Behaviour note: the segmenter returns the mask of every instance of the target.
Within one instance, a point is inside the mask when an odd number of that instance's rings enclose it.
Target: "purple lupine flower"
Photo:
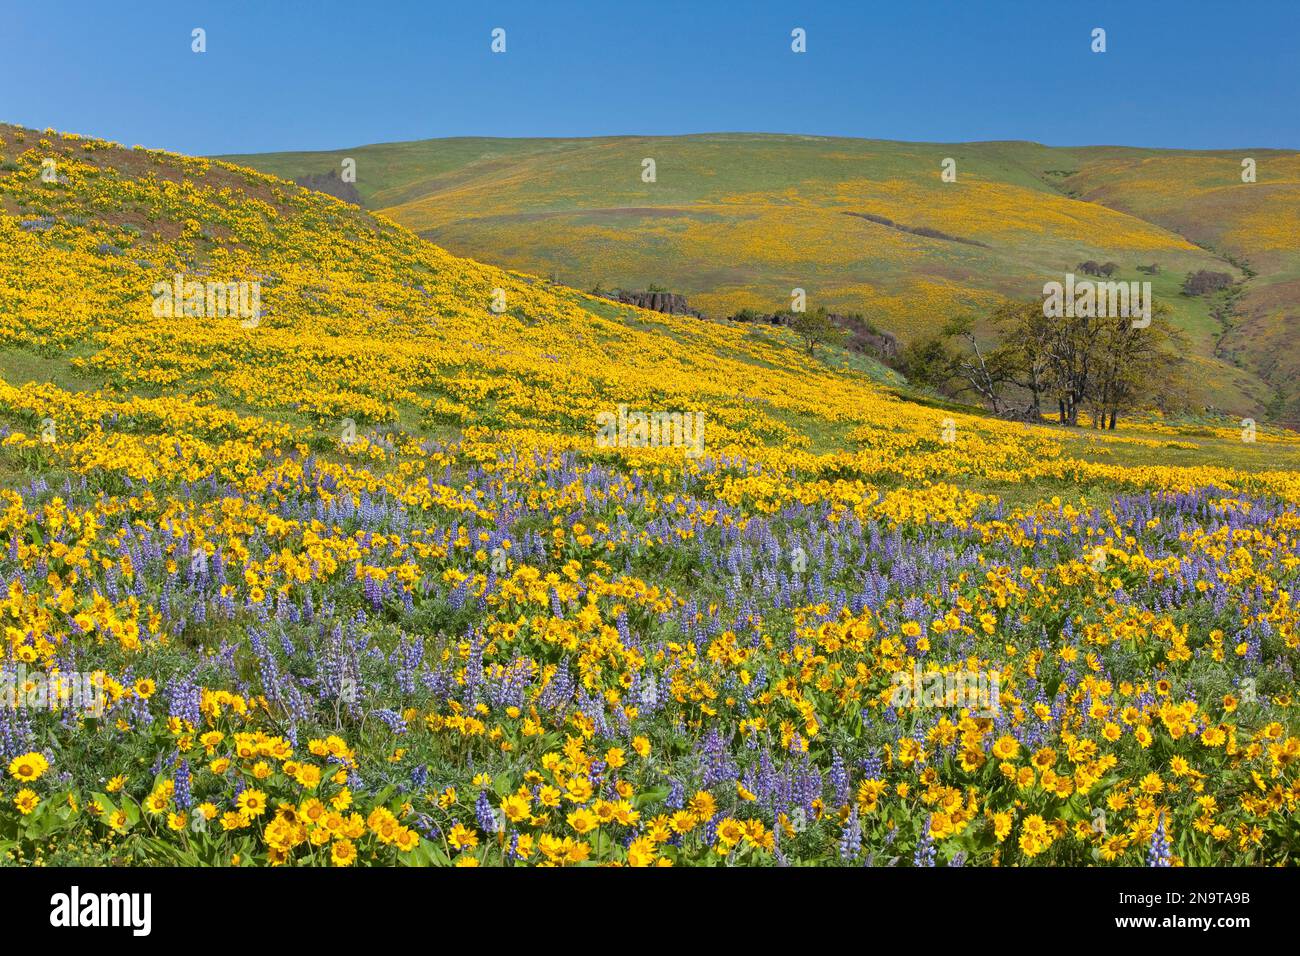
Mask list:
[[[174,776],[174,796],[177,806],[184,810],[189,808],[193,804],[191,789],[191,775],[188,761],[183,759],[180,763]]]
[[[493,833],[500,832],[501,828],[500,822],[489,800],[486,790],[481,790],[476,801],[475,810],[476,819],[480,828],[487,833]]]
[[[840,839],[839,848],[841,859],[847,862],[853,862],[860,853],[862,845],[862,832],[857,805],[851,809]]]
[[[834,792],[834,801],[837,806],[841,806],[849,802],[850,778],[842,756],[837,749],[834,753],[830,773],[830,782]]]
[[[1147,856],[1147,867],[1168,867],[1172,866],[1171,855],[1171,847],[1167,837],[1165,825],[1165,817],[1162,811],[1159,816],[1157,825],[1152,837]]]
[[[931,819],[927,817],[921,836],[914,853],[913,862],[914,867],[932,867],[936,866],[937,851],[933,839],[930,835]]]

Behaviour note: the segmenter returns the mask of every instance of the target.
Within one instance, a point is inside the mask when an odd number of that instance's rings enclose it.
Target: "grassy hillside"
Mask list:
[[[448,253],[397,224],[247,167],[0,125],[0,685],[21,687],[23,701],[0,706],[0,863],[248,865],[1022,865],[1295,863],[1300,792],[1300,606],[1300,440],[1293,432],[1141,422],[1107,433],[1007,423],[918,394],[859,355],[808,356],[782,331],[652,314]],[[618,410],[702,414],[701,443],[598,442],[598,425]],[[201,295],[168,312],[159,301],[173,283],[251,283],[261,310],[235,311]],[[1205,257],[1170,234],[1127,219],[1134,253]],[[1123,218],[1039,189],[1015,186],[1065,217]],[[892,190],[864,181],[853,189],[883,204]]]
[[[980,457],[956,468],[951,449],[935,448],[935,464],[920,469],[910,451],[936,444],[941,421],[955,413],[970,433],[1000,447],[1003,462],[1048,443],[1071,449],[1080,439],[1048,428],[1027,429],[964,413],[909,404],[878,388],[891,374],[831,355],[813,364],[782,330],[703,322],[620,306],[541,279],[456,258],[396,226],[330,199],[231,164],[10,130],[8,171],[0,172],[6,234],[12,245],[2,290],[10,302],[0,341],[37,352],[116,396],[146,395],[264,416],[297,427],[299,436],[333,437],[345,417],[362,425],[398,425],[438,437],[471,429],[514,429],[534,443],[560,448],[590,441],[597,413],[623,402],[632,408],[709,409],[712,450],[762,455],[766,449],[842,454],[856,446],[880,449],[878,434],[932,433],[936,440],[910,438],[905,466],[892,458],[871,467],[952,478],[966,471],[987,478],[998,464]],[[189,321],[152,315],[150,287],[179,273],[230,280],[259,279],[264,318],[251,330],[234,317]],[[1234,443],[1228,465],[1250,465],[1259,449]],[[59,183],[39,182],[40,158],[57,157]],[[1074,214],[1117,215],[1083,205]],[[497,289],[504,298],[504,313],[491,309]],[[1038,467],[1055,468],[1055,450]]]
[[[1194,403],[1244,414],[1295,417],[1297,378],[1295,255],[1300,159],[1289,153],[1257,150],[1258,183],[1240,183],[1240,154],[1097,148],[1063,149],[1029,143],[913,144],[822,137],[730,134],[659,138],[628,137],[567,140],[454,139],[377,145],[331,152],[242,156],[237,161],[286,177],[337,169],[346,156],[356,160],[360,192],[368,205],[456,253],[557,278],[566,284],[640,289],[655,284],[689,295],[693,305],[717,316],[750,306],[764,312],[787,306],[792,287],[805,288],[813,304],[864,313],[879,326],[909,339],[962,311],[986,312],[996,298],[1040,296],[1042,284],[1088,259],[1117,262],[1121,279],[1147,279],[1135,267],[1159,263],[1152,293],[1172,308],[1192,347]],[[1205,268],[1244,278],[1243,265],[1256,272],[1239,304],[1241,314],[1226,324],[1210,315],[1214,302],[1178,294],[1185,273]],[[865,212],[906,227],[936,230],[951,238],[929,238],[861,218]],[[946,157],[957,161],[957,181],[943,183],[939,166]],[[641,181],[643,158],[655,159],[657,182]]]

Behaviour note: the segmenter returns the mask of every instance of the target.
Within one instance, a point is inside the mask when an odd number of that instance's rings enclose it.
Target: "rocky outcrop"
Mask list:
[[[897,357],[899,352],[899,344],[897,338],[891,333],[887,331],[851,331],[851,346],[855,347],[862,351],[871,352],[881,357],[891,359]]]
[[[690,307],[685,297],[679,294],[659,291],[633,292],[619,290],[605,296],[615,301],[658,312],[677,315],[686,315],[700,318],[704,317],[702,313]]]
[[[888,361],[897,358],[900,348],[897,338],[890,332],[877,329],[858,314],[845,315],[830,313],[829,319],[847,333],[848,348]],[[659,291],[633,292],[618,290],[610,293],[601,293],[605,298],[657,312],[706,318],[702,313],[690,307],[686,298],[679,294]],[[744,323],[752,322],[788,326],[792,317],[791,312],[759,313],[746,309],[728,317],[732,321]]]
[[[354,205],[361,206],[362,202],[361,196],[354,183],[343,181],[335,170],[327,173],[309,174],[295,178],[295,183],[306,188],[322,192]]]
[[[789,312],[767,313],[759,313],[749,309],[745,309],[728,317],[729,320],[741,323],[758,323],[778,325],[788,325],[793,314]]]
[[[875,328],[859,315],[828,313],[828,319],[847,333],[847,344],[850,349],[888,360],[896,358],[899,353],[899,342],[892,333]],[[728,318],[737,322],[753,322],[788,326],[793,316],[792,312],[758,313],[748,310],[743,310]]]

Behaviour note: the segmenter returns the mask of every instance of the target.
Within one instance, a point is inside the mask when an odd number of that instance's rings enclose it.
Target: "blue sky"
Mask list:
[[[1029,139],[1055,145],[1114,144],[1195,148],[1300,147],[1300,0],[1124,0],[1120,2],[1057,0],[906,0],[812,3],[614,0],[605,3],[384,0],[222,0],[12,0],[0,31],[0,120],[198,154],[324,148],[451,135],[548,136],[764,131],[927,141]],[[488,48],[493,27],[506,29],[506,54],[494,55]],[[797,26],[807,30],[807,53],[792,54],[790,32]],[[1107,53],[1089,50],[1094,26],[1107,30]],[[207,53],[191,53],[192,28],[207,30]]]

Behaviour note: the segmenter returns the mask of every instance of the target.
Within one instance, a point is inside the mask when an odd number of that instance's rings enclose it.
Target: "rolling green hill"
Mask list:
[[[790,328],[656,313],[451,254],[385,218],[253,169],[73,134],[0,126],[0,688],[0,865],[188,866],[849,865],[934,860],[992,866],[1140,864],[1155,847],[1177,865],[1294,864],[1300,740],[1295,681],[1300,656],[1300,433],[1123,417],[1114,431],[1009,421],[916,393],[861,354],[807,353]],[[959,225],[997,254],[998,223],[976,215]],[[1040,210],[1124,217],[1045,193]],[[1130,219],[1130,234],[1176,244],[1173,236]],[[1109,835],[1091,827],[1104,806]]]
[[[654,284],[688,296],[693,306],[719,318],[746,306],[769,312],[789,305],[792,288],[806,289],[810,305],[858,312],[907,341],[965,310],[983,314],[1001,297],[1038,297],[1044,284],[1088,259],[1118,264],[1117,280],[1152,280],[1154,297],[1170,306],[1189,339],[1194,405],[1271,419],[1300,419],[1300,155],[1283,151],[1201,152],[1104,147],[1058,148],[1023,142],[918,144],[838,138],[753,134],[524,140],[465,138],[374,145],[334,151],[224,157],[285,178],[338,170],[345,157],[356,161],[357,186],[365,204],[459,255],[546,275],[572,286],[641,289]],[[1244,283],[1232,301],[1181,295],[1185,273],[1202,269],[1227,273]],[[1257,183],[1242,183],[1241,160],[1248,155],[1257,162]],[[942,181],[941,163],[956,161],[956,182]],[[643,160],[655,160],[655,182],[643,181]],[[1161,268],[1152,278],[1136,269],[1153,263]]]

